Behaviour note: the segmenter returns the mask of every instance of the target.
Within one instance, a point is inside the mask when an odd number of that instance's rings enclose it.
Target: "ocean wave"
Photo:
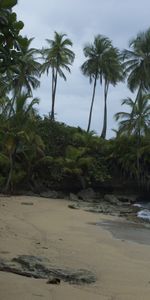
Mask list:
[[[150,221],[150,210],[146,209],[142,209],[144,210],[139,211],[137,215],[139,218],[145,219]]]

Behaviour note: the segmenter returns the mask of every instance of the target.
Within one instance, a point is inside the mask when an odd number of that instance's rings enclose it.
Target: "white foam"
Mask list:
[[[142,209],[144,210],[139,211],[137,215],[139,218],[145,219],[150,221],[150,210],[146,209]]]
[[[136,205],[136,203],[132,205],[135,207],[142,207],[142,205],[137,203]]]

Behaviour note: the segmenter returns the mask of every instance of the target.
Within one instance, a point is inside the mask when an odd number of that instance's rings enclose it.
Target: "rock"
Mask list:
[[[21,255],[17,257],[16,257],[9,261],[2,259],[0,259],[0,271],[8,272],[16,274],[23,276],[36,278],[47,279],[54,281],[53,284],[59,279],[72,284],[82,284],[86,283],[88,284],[92,283],[96,281],[96,279],[95,275],[91,272],[85,269],[73,270],[68,268],[64,269],[54,266],[51,265],[48,259],[36,256]],[[48,282],[51,283],[53,282]]]
[[[23,195],[35,197],[39,196],[39,194],[29,190],[27,191],[22,191],[21,195],[22,194]]]
[[[79,206],[76,204],[72,204],[67,206],[69,207],[67,208],[75,209],[79,209]]]
[[[57,192],[52,190],[48,190],[48,191],[41,192],[40,195],[41,197],[48,198],[57,199],[58,197],[59,199],[58,194]]]
[[[21,202],[21,205],[31,205],[32,207],[33,203],[34,202]]]
[[[79,200],[78,196],[72,193],[70,193],[69,198],[71,201],[79,201]]]
[[[47,284],[56,284],[56,285],[60,284],[61,280],[58,278],[52,276],[48,279]]]
[[[135,195],[117,195],[117,197],[119,200],[120,201],[127,204],[131,204],[136,202],[137,196]]]
[[[97,199],[95,191],[91,188],[86,189],[82,190],[77,194],[79,199],[84,201],[91,202],[92,202],[96,199]]]
[[[121,205],[121,202],[119,201],[117,197],[112,194],[108,194],[104,195],[104,201],[105,201],[113,205]]]
[[[104,204],[99,204],[101,205],[96,205],[89,207],[85,208],[85,212],[86,211],[97,213],[110,214],[112,214],[112,210],[109,206]]]
[[[83,269],[81,269],[77,271],[72,271],[66,272],[66,276],[67,275],[66,279],[67,279],[67,277],[69,278],[69,282],[73,284],[90,284],[95,282],[96,280],[96,278],[94,274],[93,275],[90,271]],[[64,280],[66,281],[67,281],[67,280]]]
[[[66,199],[67,197],[67,195],[60,191],[50,190],[46,190],[48,191],[44,191],[40,192],[40,196],[45,198],[58,199]]]

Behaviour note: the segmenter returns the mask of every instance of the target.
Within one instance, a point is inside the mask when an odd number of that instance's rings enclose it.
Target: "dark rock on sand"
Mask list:
[[[76,194],[70,193],[69,198],[69,200],[74,201],[79,201],[79,199],[77,195]]]
[[[56,284],[56,285],[60,284],[61,280],[58,278],[52,276],[48,279],[47,284]]]
[[[57,192],[52,190],[47,190],[49,191],[44,191],[40,193],[40,196],[45,198],[49,198],[56,199],[58,198],[58,193]]]
[[[31,205],[32,207],[33,203],[34,202],[21,202],[21,205]]]
[[[68,205],[68,208],[75,209],[79,209],[79,205],[75,203],[76,204],[72,204]]]
[[[84,189],[79,192],[78,193],[77,195],[79,199],[84,201],[91,202],[96,201],[97,199],[97,195],[95,191],[91,188],[86,188],[88,189]]]
[[[121,203],[117,197],[112,194],[107,194],[105,195],[104,196],[104,201],[105,201],[113,205],[121,205]]]
[[[127,204],[132,204],[136,202],[137,200],[137,195],[117,195],[117,197],[119,200],[120,201]]]
[[[12,259],[11,261],[0,259],[0,271],[9,272],[28,277],[46,279],[50,278],[51,281],[51,279],[56,280],[56,278],[72,284],[88,284],[92,283],[96,281],[96,279],[95,275],[91,272],[85,269],[73,270],[67,268],[65,269],[51,265],[48,259],[34,256],[22,255]]]

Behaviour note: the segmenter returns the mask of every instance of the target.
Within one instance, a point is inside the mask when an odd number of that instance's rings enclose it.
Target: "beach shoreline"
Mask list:
[[[147,236],[146,234],[144,243],[140,242],[141,229],[137,228],[136,242],[132,237],[128,239],[123,234],[115,235],[118,229],[120,220],[122,224],[122,233],[124,229],[123,225],[126,221],[122,218],[89,212],[79,209],[78,210],[69,208],[70,201],[62,199],[47,199],[35,197],[19,196],[14,196],[10,197],[0,197],[0,259],[5,259],[9,260],[20,255],[32,255],[49,259],[52,265],[62,268],[70,268],[74,270],[83,269],[91,271],[96,277],[96,282],[91,284],[77,285],[73,285],[61,281],[60,285],[48,285],[44,279],[39,279],[29,278],[6,272],[0,272],[0,299],[11,300],[15,300],[19,299],[26,300],[42,299],[63,300],[69,299],[106,300],[149,300],[150,288],[150,277],[149,273],[150,265],[150,244],[146,242]],[[118,225],[110,231],[110,229],[114,223]],[[131,229],[130,226],[126,230],[128,233]],[[92,226],[98,222],[99,226]],[[134,228],[132,228],[132,233],[134,236]],[[107,222],[107,228],[103,225]]]

